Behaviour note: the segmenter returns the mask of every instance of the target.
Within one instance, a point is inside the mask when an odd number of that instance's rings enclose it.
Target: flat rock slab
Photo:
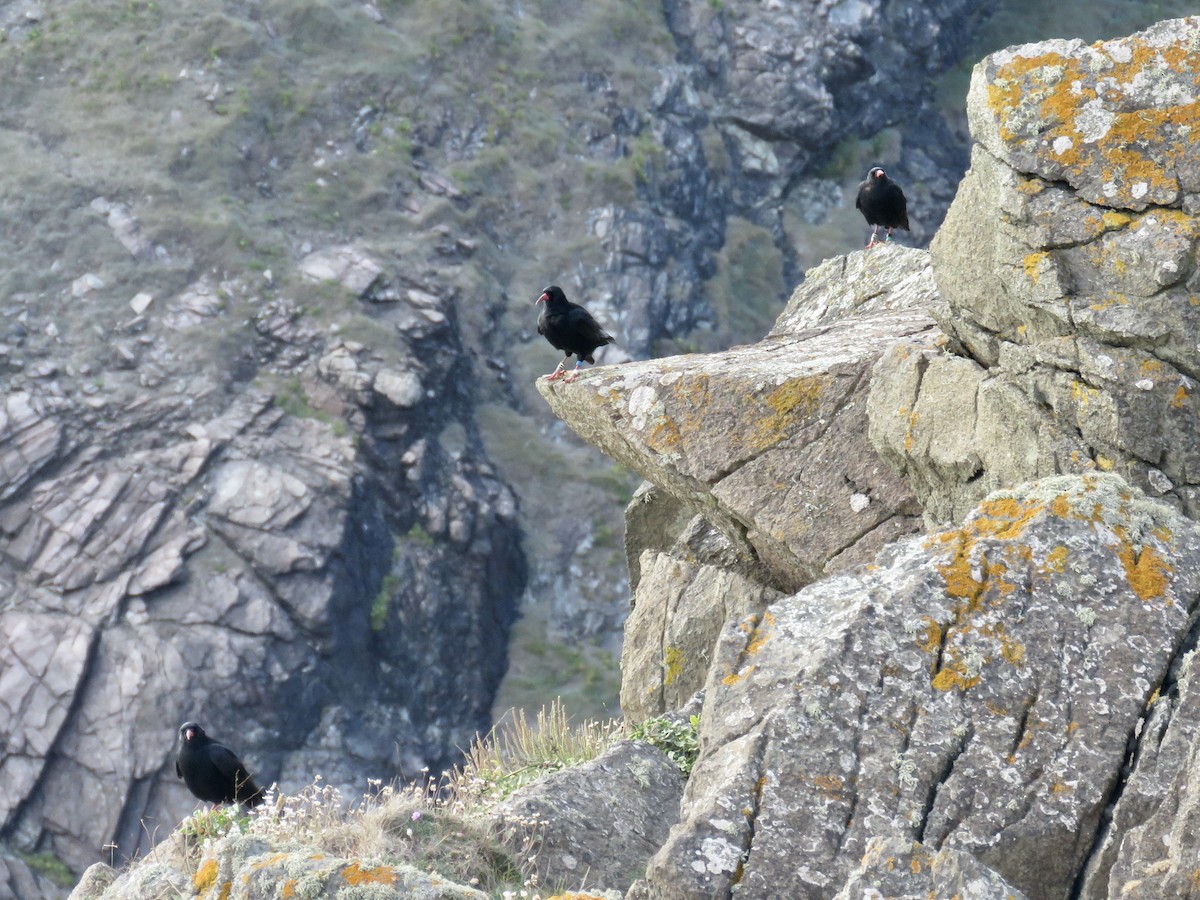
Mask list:
[[[720,353],[671,357],[595,369],[573,383],[537,381],[537,387],[555,412],[584,439],[706,515],[751,556],[765,561],[778,585],[793,589],[823,574],[830,560],[862,543],[872,553],[899,533],[913,530],[917,508],[907,487],[882,463],[868,441],[865,402],[871,367],[883,351],[899,341],[930,341],[934,327],[923,309],[891,310],[762,341]]]
[[[865,570],[824,580],[725,630],[710,674],[701,722],[701,749],[676,828],[647,868],[648,896],[684,898],[727,896],[735,883],[739,898],[828,898],[856,873],[873,837],[966,853],[1032,899],[1067,897],[1080,870],[1104,837],[1103,813],[1119,789],[1128,743],[1183,649],[1200,588],[1200,528],[1112,476],[1066,476],[989,496],[961,527],[896,544]]]

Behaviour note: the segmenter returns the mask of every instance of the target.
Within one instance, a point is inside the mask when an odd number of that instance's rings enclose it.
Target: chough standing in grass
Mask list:
[[[560,286],[553,285],[544,289],[535,304],[545,303],[537,321],[537,330],[553,346],[566,354],[555,371],[546,377],[549,381],[561,377],[572,354],[577,356],[575,370],[566,377],[565,381],[573,381],[584,361],[594,364],[593,353],[597,348],[615,342],[614,338],[605,332],[585,308],[568,300]]]
[[[187,722],[179,727],[179,745],[176,756],[176,772],[191,792],[200,800],[212,803],[236,803],[251,807],[263,803],[263,793],[238,757],[225,746],[209,738],[202,727],[194,722]]]

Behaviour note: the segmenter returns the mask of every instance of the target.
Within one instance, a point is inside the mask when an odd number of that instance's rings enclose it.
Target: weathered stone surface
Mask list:
[[[1088,900],[1129,898],[1141,900],[1164,897],[1196,898],[1200,893],[1200,786],[1196,781],[1200,766],[1200,679],[1196,672],[1200,657],[1195,653],[1193,636],[1191,651],[1183,655],[1160,689],[1142,727],[1134,767],[1116,803],[1109,826],[1090,865],[1079,896]]]
[[[625,624],[621,663],[621,710],[627,721],[636,722],[679,708],[704,685],[719,634],[727,622],[761,612],[780,593],[751,578],[732,544],[697,515],[669,552],[644,552],[639,567],[640,575],[630,615]]]
[[[662,751],[642,741],[620,741],[587,763],[564,769],[515,792],[496,812],[505,828],[534,838],[540,884],[625,890],[639,876],[647,860],[665,840],[670,827],[677,821],[678,804],[683,792],[683,779],[677,767]]]
[[[911,309],[932,309],[937,299],[937,290],[927,252],[886,243],[866,252],[832,257],[810,271],[795,290],[773,328],[770,334],[789,334],[834,323],[864,313]]]
[[[998,875],[968,854],[947,848],[935,852],[917,843],[899,837],[870,840],[859,869],[832,899],[839,900],[927,900],[931,898],[956,898],[960,900],[1026,900],[1026,896],[1009,885]]]
[[[313,281],[335,281],[355,295],[364,295],[383,274],[383,267],[363,249],[352,246],[338,246],[314,252],[305,257],[299,264],[300,272]]]
[[[824,580],[725,630],[710,674],[701,724],[701,752],[672,837],[650,863],[646,877],[656,897],[724,897],[736,878],[740,897],[828,897],[851,878],[871,838],[896,839],[969,854],[1032,899],[1064,897],[1101,836],[1104,809],[1120,786],[1126,744],[1182,650],[1200,594],[1200,529],[1161,503],[1151,502],[1113,475],[1051,479],[990,496],[960,528],[896,544],[865,571]]]
[[[104,863],[95,863],[87,868],[72,891],[68,900],[98,900],[104,893],[116,881],[120,874],[112,867]]]
[[[64,450],[65,434],[62,425],[53,414],[35,399],[30,393],[21,391],[5,395],[0,406],[0,501],[6,500],[27,484],[41,468],[53,461]]]
[[[883,544],[913,529],[917,510],[907,489],[881,461],[867,439],[866,401],[872,364],[893,343],[931,341],[934,332],[923,310],[893,296],[898,284],[927,276],[927,258],[916,250],[895,265],[883,266],[857,317],[792,333],[782,326],[762,343],[714,354],[682,356],[597,369],[573,383],[538,381],[538,388],[557,414],[583,437],[711,520],[731,539],[742,554],[763,562],[777,586],[793,589],[829,571],[870,558]],[[813,278],[812,296],[826,280],[838,281],[841,272],[832,266]]]
[[[975,145],[971,167],[931,251],[942,301],[934,316],[975,362],[955,362],[953,372],[930,354],[892,354],[876,384],[891,394],[872,403],[872,434],[882,454],[913,482],[931,519],[958,520],[988,489],[1058,472],[1113,471],[1192,516],[1200,515],[1200,481],[1195,424],[1200,413],[1200,318],[1195,308],[1197,244],[1200,239],[1200,150],[1179,135],[1200,126],[1195,77],[1200,17],[1164,22],[1134,36],[1087,47],[1078,42],[1050,41],[995,53],[976,67],[967,103]],[[954,376],[963,378],[962,396],[952,398]]]

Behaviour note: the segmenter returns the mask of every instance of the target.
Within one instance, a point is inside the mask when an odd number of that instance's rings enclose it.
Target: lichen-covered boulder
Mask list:
[[[930,519],[957,522],[989,489],[1058,472],[1112,471],[1193,516],[1200,515],[1200,391],[1200,319],[1197,245],[1200,240],[1200,146],[1193,134],[1200,125],[1200,17],[1161,22],[1138,35],[1088,46],[1079,41],[1049,41],[996,52],[976,66],[968,98],[968,115],[975,142],[971,167],[930,251],[942,302],[934,311],[940,326],[966,349],[965,358],[948,361],[935,349],[914,353],[898,349],[883,360],[874,383],[885,393],[871,399],[872,436],[883,455],[914,484]]]
[[[899,840],[967,854],[1032,899],[1065,897],[1106,830],[1105,810],[1119,792],[1131,735],[1137,749],[1139,725],[1184,649],[1200,592],[1200,527],[1110,475],[1058,477],[989,496],[961,527],[895,544],[866,569],[824,580],[725,630],[710,674],[701,722],[701,752],[671,838],[649,864],[640,896],[678,899],[726,896],[735,884],[740,898],[831,897],[855,874],[872,838]]]
[[[277,846],[260,837],[232,835],[204,844],[198,862],[170,852],[163,861],[145,860],[112,879],[112,870],[98,870],[95,877],[86,876],[71,896],[71,900],[159,900],[163,897],[192,897],[208,900],[274,900],[279,897],[301,897],[313,900],[369,900],[387,897],[409,900],[486,900],[483,893],[407,865],[395,865],[369,860],[336,857],[309,847]]]
[[[790,330],[785,321],[805,322],[793,301],[777,329],[763,342],[718,353],[686,355],[599,368],[571,383],[538,381],[538,389],[554,410],[579,435],[709,519],[749,558],[762,561],[774,586],[793,590],[822,575],[868,559],[890,540],[917,529],[919,511],[907,486],[882,462],[867,437],[866,401],[872,365],[891,345],[902,342],[929,343],[937,335],[923,307],[928,298],[928,265],[925,253],[882,248],[876,260],[857,263],[861,280],[857,315],[833,323],[818,311],[814,326]],[[821,291],[842,293],[840,270],[828,266],[809,274],[805,295],[815,298]]]

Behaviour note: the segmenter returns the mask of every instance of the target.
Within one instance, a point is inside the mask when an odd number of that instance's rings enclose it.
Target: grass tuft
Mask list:
[[[624,725],[616,720],[586,720],[577,726],[571,726],[560,698],[543,707],[532,725],[523,710],[515,710],[508,727],[494,729],[484,738],[478,738],[468,751],[466,763],[449,777],[453,793],[471,803],[488,805],[503,800],[519,788],[546,774],[593,759],[614,741],[624,736]]]

